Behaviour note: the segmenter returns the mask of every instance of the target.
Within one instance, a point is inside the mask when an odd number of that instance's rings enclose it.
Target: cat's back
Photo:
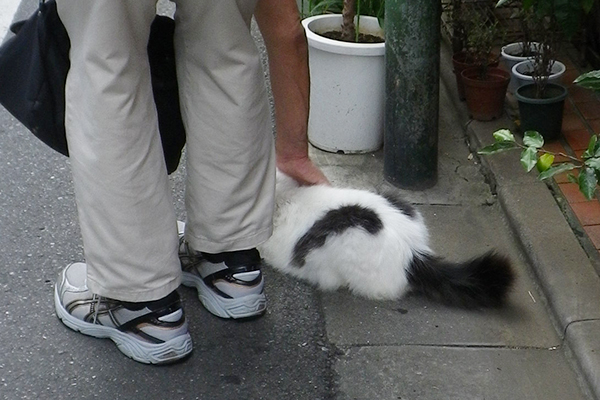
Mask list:
[[[379,194],[365,190],[350,188],[344,188],[321,185],[315,185],[311,186],[301,186],[296,188],[293,194],[287,198],[287,204],[293,204],[300,208],[325,210],[332,209],[353,204],[371,208],[388,206]]]
[[[278,206],[276,222],[280,227],[287,226],[288,234],[292,236],[302,235],[312,226],[330,226],[332,231],[341,231],[335,225],[341,225],[348,228],[353,228],[352,221],[358,224],[356,228],[379,226],[379,229],[367,229],[370,233],[374,234],[384,230],[391,231],[395,235],[400,231],[404,231],[421,234],[423,223],[420,213],[409,203],[403,200],[397,193],[390,191],[383,191],[379,193],[360,189],[315,185],[317,186],[301,186],[288,193]]]

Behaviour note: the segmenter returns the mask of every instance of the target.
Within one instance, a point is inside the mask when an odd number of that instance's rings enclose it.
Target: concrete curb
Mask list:
[[[520,165],[518,152],[509,152],[489,157],[481,157],[481,162],[497,194],[503,210],[528,259],[554,317],[561,338],[572,353],[579,368],[595,397],[600,399],[600,337],[597,333],[600,326],[600,278],[586,253],[577,239],[551,191],[544,183],[538,181],[533,174],[525,174]],[[457,100],[454,105],[461,121],[465,121],[465,129],[473,151],[493,142],[492,134],[496,129],[510,127],[513,123],[506,117],[490,122],[469,121],[466,106]],[[444,84],[453,89],[455,82],[451,67],[450,47],[443,43],[441,77]]]

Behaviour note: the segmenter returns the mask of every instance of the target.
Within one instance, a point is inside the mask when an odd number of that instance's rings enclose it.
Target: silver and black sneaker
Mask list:
[[[197,288],[199,300],[207,310],[218,317],[236,319],[253,317],[263,314],[266,310],[266,297],[264,293],[264,281],[261,269],[261,260],[258,250],[254,249],[238,252],[215,254],[208,254],[193,251],[183,237],[184,224],[180,222],[179,227],[180,242],[179,255],[182,268],[182,285]]]
[[[83,334],[99,338],[110,338],[117,346],[120,351],[136,361],[149,364],[171,363],[187,356],[192,350],[192,342],[179,295],[176,291],[164,298],[156,301],[143,303],[129,303],[102,297],[92,293],[86,286],[86,263],[75,263],[68,266],[60,273],[55,288],[55,306],[58,318],[68,327]]]

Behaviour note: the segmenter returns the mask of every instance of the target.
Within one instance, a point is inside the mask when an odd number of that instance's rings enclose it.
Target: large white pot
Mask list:
[[[339,29],[342,23],[341,15],[330,14],[310,17],[302,21],[308,39],[311,82],[309,126],[308,130],[309,140],[314,146],[326,151],[345,153],[363,153],[379,149],[383,143],[383,128],[385,85],[385,43],[349,43],[329,39],[317,34]],[[363,16],[360,20],[360,32],[372,34],[383,37],[383,31],[376,18]]]
[[[526,60],[518,63],[513,66],[511,73],[517,80],[517,87],[524,86],[524,85],[534,83],[534,80],[530,73],[534,68],[534,60]],[[562,62],[558,61],[554,61],[551,69],[551,73],[548,78],[549,83],[561,84],[561,79],[564,74],[566,70],[565,66]]]

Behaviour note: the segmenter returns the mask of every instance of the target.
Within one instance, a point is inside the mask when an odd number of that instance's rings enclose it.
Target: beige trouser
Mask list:
[[[146,48],[157,0],[58,0],[58,10],[71,39],[71,66],[66,85],[66,124],[76,197],[88,271],[88,287],[97,294],[125,301],[147,301],[164,297],[180,284],[176,220],[170,186],[162,153]],[[187,132],[186,237],[193,249],[213,253],[253,248],[271,235],[274,185],[274,154],[269,112],[260,60],[250,32],[250,22],[256,0],[177,0],[175,44],[182,113]]]

